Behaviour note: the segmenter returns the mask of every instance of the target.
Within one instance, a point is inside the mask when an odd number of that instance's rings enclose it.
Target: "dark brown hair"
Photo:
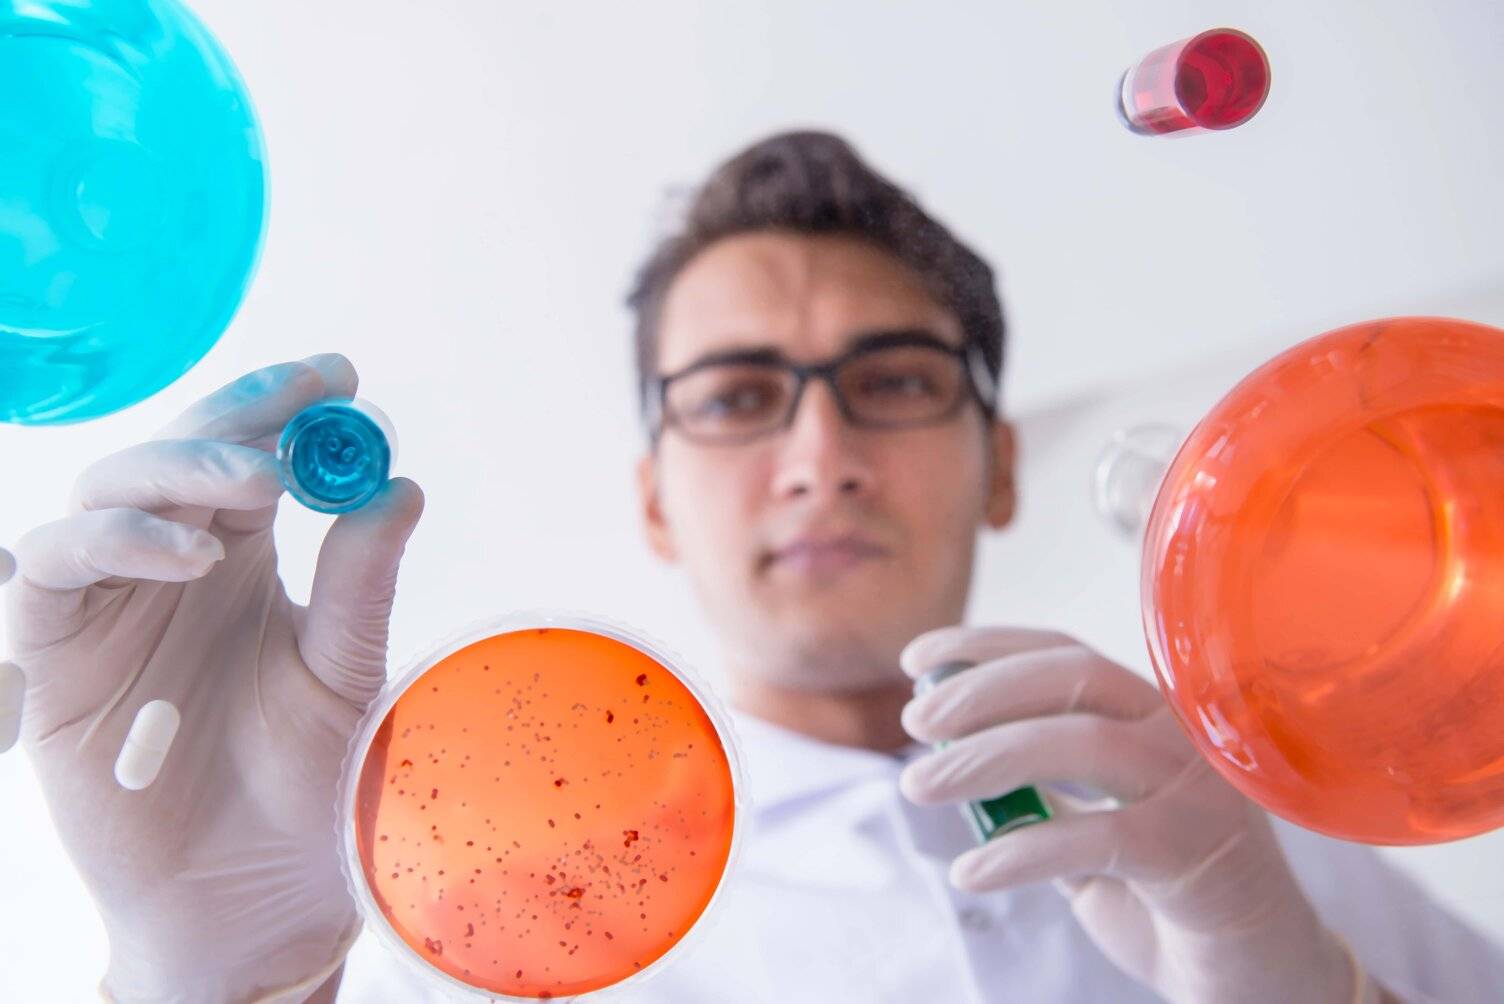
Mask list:
[[[661,241],[638,271],[627,301],[634,313],[640,403],[645,401],[657,368],[658,327],[663,300],[674,280],[691,259],[719,239],[740,233],[775,230],[807,234],[835,234],[864,239],[892,254],[920,276],[940,304],[955,314],[966,336],[977,343],[994,380],[1000,380],[1004,356],[1005,326],[991,266],[929,215],[909,195],[866,164],[846,140],[826,132],[796,131],[774,135],[751,146],[719,166],[696,192],[679,229]]]

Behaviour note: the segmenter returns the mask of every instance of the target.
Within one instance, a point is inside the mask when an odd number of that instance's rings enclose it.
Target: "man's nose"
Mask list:
[[[806,387],[791,424],[781,438],[772,488],[777,498],[860,496],[872,490],[872,470],[857,447],[858,432],[844,419],[831,388],[816,380]]]

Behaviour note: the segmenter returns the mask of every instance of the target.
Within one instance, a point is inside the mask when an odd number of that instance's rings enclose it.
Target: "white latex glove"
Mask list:
[[[272,528],[281,486],[272,450],[283,426],[298,410],[327,396],[353,397],[358,379],[348,360],[333,354],[253,372],[196,404],[160,436],[95,463],[76,481],[73,515],[33,531],[16,544],[20,575],[7,589],[11,640],[27,681],[22,734],[62,839],[101,910],[112,954],[100,991],[115,1001],[192,1002],[305,999],[338,968],[360,925],[338,867],[335,804],[340,767],[358,718],[384,682],[388,623],[400,557],[422,509],[422,493],[410,481],[394,480],[366,507],[338,518],[324,539],[308,608],[291,604],[279,580]],[[171,701],[183,721],[155,783],[141,791],[124,790],[114,779],[114,763],[138,709],[155,698]]]
[[[984,891],[1054,879],[1082,926],[1114,964],[1170,1001],[1186,1004],[1256,1002],[1347,1004],[1355,999],[1359,977],[1345,948],[1323,925],[1296,882],[1263,812],[1224,781],[1196,752],[1154,685],[1062,634],[1005,628],[951,628],[925,634],[905,648],[901,665],[913,679],[948,661],[976,664],[905,706],[902,724],[920,742],[951,744],[908,765],[899,782],[905,795],[920,805],[990,798],[1027,784],[1084,783],[1118,799],[1118,808],[1065,814],[1000,836],[954,860],[950,880],[963,890]]]
[[[18,740],[25,685],[24,676],[18,667],[9,662],[0,661],[0,753],[7,752]],[[4,585],[14,575],[15,565],[13,556],[5,548],[0,548],[0,585]]]

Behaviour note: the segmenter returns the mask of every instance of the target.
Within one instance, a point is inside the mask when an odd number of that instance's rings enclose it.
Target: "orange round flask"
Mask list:
[[[1197,426],[1170,463],[1149,518],[1142,562],[1143,617],[1152,660],[1163,691],[1201,752],[1238,788],[1275,814],[1333,836],[1379,844],[1432,843],[1474,835],[1504,825],[1504,332],[1475,323],[1435,318],[1398,318],[1345,327],[1295,346],[1245,377]]]

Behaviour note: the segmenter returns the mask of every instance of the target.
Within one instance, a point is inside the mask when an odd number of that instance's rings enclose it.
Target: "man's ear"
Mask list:
[[[992,476],[987,503],[985,520],[988,526],[994,529],[1001,529],[1011,524],[1016,512],[1017,500],[1015,471],[1017,446],[1014,428],[1007,420],[999,416],[993,422],[991,428]]]
[[[667,562],[676,562],[679,557],[663,512],[658,486],[656,453],[650,452],[640,459],[637,466],[637,482],[639,501],[647,543],[655,555]]]

